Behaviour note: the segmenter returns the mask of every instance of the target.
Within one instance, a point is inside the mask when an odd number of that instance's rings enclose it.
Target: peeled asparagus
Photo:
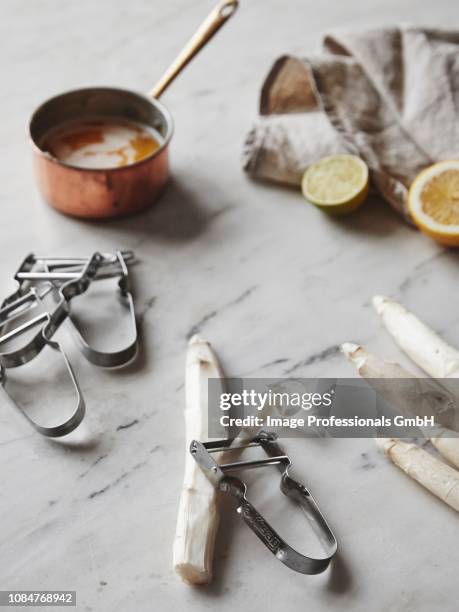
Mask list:
[[[364,378],[369,379],[371,384],[393,405],[397,407],[403,415],[412,416],[417,414],[418,403],[413,393],[406,396],[405,387],[399,388],[394,384],[377,386],[377,379],[400,379],[416,378],[397,363],[388,361],[368,352],[360,345],[352,343],[344,343],[341,348],[347,358],[355,365],[360,375]],[[456,432],[444,427],[437,430],[436,436],[428,438],[442,456],[455,466],[459,467],[459,439]],[[459,427],[459,420],[457,416],[452,426]]]
[[[401,305],[387,298],[376,295],[373,299],[373,304],[389,332],[400,347],[416,364],[433,377],[440,378],[459,378],[459,352],[448,344]],[[415,480],[457,511],[459,511],[459,472],[434,457],[418,446],[390,438],[380,439],[375,440],[393,462]],[[372,386],[377,386],[376,379],[381,378],[412,378],[414,376],[395,363],[388,362],[366,352],[362,346],[346,342],[342,347],[343,352],[356,366],[362,377],[373,379]],[[451,430],[444,428],[436,431],[436,436],[430,439],[441,455],[454,465],[459,466],[459,440]],[[402,412],[416,413],[416,396],[405,397],[394,384],[393,390],[383,385],[384,395],[391,394],[393,402]],[[453,429],[458,430],[458,416],[453,414]]]
[[[454,431],[459,431],[459,415],[454,407],[455,397],[448,390],[443,388],[436,380],[428,378],[417,378],[397,363],[388,361],[368,352],[364,347],[353,343],[344,343],[341,348],[346,357],[356,366],[357,370],[362,377],[368,380],[369,384],[390,404],[395,407],[405,416],[434,416],[437,425],[450,428]],[[407,379],[412,380],[413,384],[409,385],[404,381]],[[390,384],[384,381],[390,378]],[[399,379],[401,384],[396,384]]]
[[[390,459],[396,465],[412,478],[455,510],[459,512],[459,472],[434,457],[415,444],[408,444],[399,440],[390,438],[380,438],[375,440],[378,445]]]
[[[185,415],[186,435],[185,468],[184,481],[179,506],[175,538],[173,548],[173,566],[178,575],[188,584],[205,584],[211,582],[214,546],[219,523],[218,498],[216,490],[206,477],[189,452],[190,443],[194,439],[201,441],[208,440],[208,378],[222,378],[222,372],[217,358],[209,343],[199,335],[194,335],[189,341],[186,364],[186,400]],[[248,428],[242,430],[238,437],[234,440],[233,445],[238,445],[253,437],[257,432],[257,428]],[[234,461],[240,451],[233,451],[229,460],[227,451],[214,456],[219,463]]]
[[[402,368],[399,364],[382,359],[375,355],[370,353],[363,346],[352,343],[344,343],[341,347],[342,351],[351,363],[355,365],[361,377],[367,379],[371,387],[384,399],[391,405],[397,408],[402,414],[413,416],[416,412],[416,400],[414,394],[406,394],[406,387],[404,383],[396,384],[397,379],[403,380],[409,378],[414,378],[414,376]],[[390,384],[384,381],[390,379]]]
[[[386,328],[403,351],[423,370],[433,377],[440,378],[459,378],[459,351],[449,345],[402,305],[386,297],[374,296],[373,301],[374,308],[381,318]]]
[[[364,378],[372,378],[376,379],[380,378],[391,379],[402,378],[400,379],[411,378],[415,376],[409,372],[397,363],[382,359],[375,355],[370,353],[362,346],[354,343],[346,342],[341,345],[341,350],[345,355],[356,367],[360,375]]]
[[[443,457],[449,461],[450,463],[459,468],[459,439],[455,433],[448,429],[444,428],[436,433],[436,437],[429,438],[433,445]]]
[[[186,398],[185,417],[186,437],[184,482],[179,504],[176,532],[173,548],[173,567],[185,582],[192,584],[205,584],[212,580],[212,562],[215,539],[218,526],[218,515],[215,489],[205,476],[188,451],[192,439],[207,440],[208,378],[221,378],[222,374],[217,358],[208,343],[198,335],[194,335],[189,342],[186,361]]]

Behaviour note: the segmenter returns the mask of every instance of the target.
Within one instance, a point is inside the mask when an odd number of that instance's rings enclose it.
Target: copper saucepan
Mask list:
[[[61,94],[48,100],[35,111],[30,121],[29,130],[33,151],[34,163],[39,191],[46,201],[61,212],[83,218],[108,218],[132,214],[152,206],[169,178],[168,148],[173,132],[173,121],[170,113],[157,99],[190,61],[232,15],[238,7],[238,0],[223,0],[208,16],[201,26],[147,97],[128,90],[105,87],[80,89]],[[79,167],[60,161],[46,150],[45,137],[52,128],[73,120],[88,119],[95,116],[110,119],[127,119],[153,128],[161,137],[160,146],[155,152],[142,160],[125,166],[96,169]]]

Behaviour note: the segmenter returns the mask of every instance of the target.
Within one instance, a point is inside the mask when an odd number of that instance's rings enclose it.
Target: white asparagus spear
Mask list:
[[[352,343],[344,343],[341,348],[350,362],[354,364],[362,377],[368,379],[374,388],[391,404],[397,407],[405,416],[412,416],[418,414],[418,401],[413,393],[407,393],[408,389],[405,385],[397,386],[394,379],[405,379],[416,378],[397,363],[388,361],[366,351],[363,346]],[[447,428],[441,428],[436,431],[436,436],[429,439],[441,455],[454,465],[459,467],[459,438],[457,433]],[[393,379],[393,384],[388,385],[383,383],[377,386],[378,379]],[[453,423],[459,424],[457,417]],[[427,384],[429,381],[421,381]]]
[[[386,297],[376,296],[372,299],[374,307],[388,331],[403,351],[422,369],[434,378],[459,378],[459,351],[449,345],[439,336],[402,305]]]
[[[392,461],[396,465],[412,478],[455,510],[459,512],[459,472],[436,458],[415,444],[408,444],[399,440],[390,438],[375,438],[376,443]]]
[[[441,455],[459,469],[459,439],[456,433],[446,428],[444,428],[437,432],[436,433],[436,437],[429,438],[431,442]]]
[[[344,354],[356,367],[360,375],[364,378],[369,378],[398,379],[415,378],[414,375],[407,371],[398,363],[382,359],[375,355],[369,352],[362,346],[356,343],[346,342],[341,345],[341,349]]]
[[[205,584],[211,582],[214,547],[219,521],[217,492],[189,452],[190,443],[194,439],[201,441],[208,440],[208,378],[222,378],[223,374],[216,355],[208,342],[199,335],[195,335],[189,340],[186,365],[186,397],[185,420],[186,432],[185,471],[183,487],[179,505],[176,532],[173,548],[173,565],[175,570],[186,583],[193,584]],[[232,444],[235,446],[242,444],[257,434],[259,428],[247,428],[242,430]],[[236,449],[230,455],[229,451],[213,456],[220,463],[234,461],[241,451]]]
[[[441,389],[432,379],[418,379],[397,363],[383,359],[367,351],[363,346],[352,343],[345,343],[340,347],[348,360],[356,366],[358,372],[381,397],[405,416],[412,417],[417,415],[425,416],[425,408],[421,415],[420,408],[427,402],[422,398],[427,397],[431,398],[431,406],[425,406],[428,412],[427,416],[434,416],[439,424],[442,418],[454,417],[452,410],[446,411],[444,406],[445,402],[435,402],[436,398],[440,396]],[[413,385],[409,384],[406,380],[413,380]],[[439,391],[433,394],[432,391]]]
[[[375,309],[382,319],[387,329],[397,343],[410,357],[420,367],[432,376],[437,377],[455,378],[459,377],[459,351],[449,345],[403,306],[386,297],[374,296],[373,303]],[[450,430],[445,428],[439,432],[435,438],[431,438],[431,442],[448,461],[459,467],[459,439],[452,434]]]
[[[221,370],[216,356],[207,342],[198,335],[194,335],[189,342],[186,361],[186,379],[185,386],[186,396],[185,419],[186,436],[185,447],[185,470],[183,486],[179,504],[177,523],[173,549],[173,567],[185,582],[192,584],[205,584],[212,580],[212,564],[215,539],[218,526],[218,515],[215,489],[189,453],[189,447],[192,440],[208,440],[208,378],[222,378]]]

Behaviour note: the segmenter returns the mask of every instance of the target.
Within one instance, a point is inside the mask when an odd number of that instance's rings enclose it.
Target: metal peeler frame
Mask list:
[[[63,295],[71,295],[68,287],[78,287],[84,279],[91,281],[119,277],[118,288],[120,301],[128,308],[131,318],[132,338],[128,345],[117,351],[107,352],[93,348],[86,341],[74,321],[68,307],[65,318],[80,349],[88,361],[101,367],[116,367],[126,364],[134,358],[137,352],[138,338],[133,299],[130,291],[127,265],[135,260],[133,251],[117,251],[113,254],[97,253],[90,258],[60,257],[42,257],[30,254],[24,259],[14,276],[14,280],[19,284],[17,290],[4,301],[0,310],[0,325],[7,314],[21,305],[34,300],[35,295],[42,297],[51,291],[56,292],[58,304],[52,315],[54,319],[61,310]],[[4,363],[5,367],[16,367],[10,364]],[[36,266],[42,266],[42,270],[35,270]],[[35,325],[35,320],[25,325]],[[97,266],[93,261],[97,255]],[[85,291],[79,291],[76,296]]]
[[[51,281],[65,281],[78,278],[91,257],[59,257],[37,256],[30,252],[24,259],[20,265],[14,276],[14,280],[18,283],[20,290],[23,281],[38,281],[42,280]],[[101,262],[95,278],[107,278],[111,276],[110,267],[118,264],[120,254],[127,266],[136,259],[133,251],[128,250],[126,251],[118,251],[114,254],[106,253],[101,253]],[[45,268],[40,271],[33,270],[37,265]]]
[[[237,512],[248,526],[277,559],[293,570],[303,574],[318,574],[326,569],[337,550],[337,541],[311,494],[306,487],[289,476],[291,461],[278,446],[275,434],[261,432],[245,444],[231,447],[233,440],[227,439],[203,443],[193,440],[190,446],[190,452],[213,485],[219,490],[229,493],[238,500]],[[324,550],[325,555],[321,558],[312,558],[299,553],[284,541],[247,499],[247,485],[241,480],[227,473],[244,469],[270,466],[276,465],[281,473],[280,490],[299,505],[305,514]],[[268,457],[264,459],[234,462],[220,465],[213,459],[212,453],[258,446],[262,446]]]
[[[83,270],[77,276],[63,284],[59,289],[59,301],[52,313],[44,311],[23,324],[12,329],[0,338],[0,345],[37,327],[39,329],[25,345],[17,349],[5,352],[0,352],[0,384],[16,407],[36,430],[41,434],[48,437],[58,437],[66,435],[74,430],[83,420],[85,412],[85,404],[76,378],[68,358],[59,343],[53,340],[53,336],[69,315],[70,309],[70,302],[72,298],[85,292],[96,275],[103,262],[103,256],[99,253],[95,253],[85,264]],[[5,386],[6,380],[6,369],[18,367],[31,361],[43,350],[45,346],[49,346],[60,353],[72,383],[76,398],[75,408],[71,416],[64,422],[52,427],[43,426],[31,419],[21,406],[8,392]],[[10,324],[17,318],[29,310],[41,305],[41,299],[53,286],[47,284],[41,294],[33,287],[21,295],[19,289],[5,304],[0,310],[0,327]]]
[[[0,385],[22,414],[39,433],[48,437],[59,437],[70,433],[81,423],[85,413],[85,404],[76,378],[68,358],[59,343],[53,340],[53,336],[64,322],[69,323],[82,352],[90,362],[106,367],[112,367],[125,364],[135,356],[137,349],[137,330],[133,300],[129,288],[127,263],[135,259],[132,251],[118,251],[114,254],[102,254],[97,252],[88,258],[62,258],[40,257],[30,254],[24,259],[14,277],[18,285],[16,291],[3,301],[0,311],[0,328],[13,325],[14,321],[34,308],[42,305],[42,300],[48,293],[53,292],[57,303],[51,313],[44,309],[38,314],[26,322],[12,328],[0,337]],[[52,427],[45,427],[34,421],[8,391],[5,385],[7,378],[6,369],[19,367],[29,362],[39,354],[46,345],[61,353],[75,393],[76,404],[72,415],[64,422]],[[119,351],[109,353],[96,350],[87,343],[71,318],[70,305],[72,298],[83,294],[94,280],[119,277],[118,286],[119,298],[129,309],[134,333],[131,343]],[[17,349],[1,352],[1,345],[36,328],[39,328],[24,345]],[[38,265],[42,270],[35,270]]]
[[[44,346],[51,344],[53,336],[70,314],[70,300],[76,296],[83,294],[88,288],[91,282],[95,277],[103,259],[101,254],[95,252],[85,265],[83,271],[73,280],[69,280],[59,288],[59,298],[56,306],[52,313],[44,312],[3,335],[0,339],[0,345],[38,325],[40,330],[22,347],[8,352],[0,352],[0,364],[5,368],[14,368],[29,362],[40,353]],[[40,303],[41,299],[36,289],[32,287],[28,292],[14,300],[8,300],[5,306],[0,309],[0,326],[6,325],[25,312],[28,308],[32,308]]]
[[[7,335],[3,336],[2,341],[18,336],[38,325],[40,329],[25,346],[15,351],[1,354],[0,367],[0,384],[11,401],[37,432],[47,437],[55,438],[70,434],[82,421],[85,414],[85,403],[79,385],[67,356],[58,342],[52,340],[52,333],[45,334],[45,329],[50,330],[54,327],[49,312],[43,312],[26,323],[10,331]],[[72,384],[76,399],[74,411],[66,421],[54,426],[43,426],[33,420],[9,392],[5,384],[7,379],[5,363],[14,368],[28,362],[40,353],[46,345],[60,353]],[[25,304],[25,308],[40,305],[40,297],[33,289],[27,294],[1,310],[5,316],[9,315],[15,308],[19,308]],[[6,322],[14,320],[14,314]]]
[[[74,411],[67,420],[54,426],[45,426],[41,425],[31,418],[23,409],[20,405],[11,395],[4,386],[6,381],[6,373],[4,368],[0,365],[0,385],[11,401],[37,432],[46,437],[55,438],[67,435],[73,431],[82,421],[85,415],[85,403],[79,385],[69,361],[65,353],[58,344],[54,343],[52,347],[56,350],[60,351],[75,392],[76,400]]]
[[[118,251],[114,254],[116,259],[112,264],[118,264],[120,270],[116,273],[103,275],[102,273],[98,278],[107,278],[119,276],[118,287],[118,297],[121,303],[129,310],[131,322],[131,328],[133,332],[131,340],[128,345],[117,351],[113,351],[109,352],[96,349],[90,346],[81,333],[70,315],[68,322],[72,329],[72,332],[81,351],[88,361],[98,366],[108,368],[121,366],[126,364],[134,358],[137,352],[138,344],[138,335],[133,298],[130,289],[128,271],[125,258],[122,252]]]

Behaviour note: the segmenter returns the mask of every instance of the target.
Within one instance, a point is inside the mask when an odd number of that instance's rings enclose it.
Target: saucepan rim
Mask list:
[[[141,93],[132,90],[115,87],[103,86],[95,86],[69,90],[61,93],[49,98],[37,107],[31,116],[28,128],[28,135],[34,151],[48,161],[65,168],[79,172],[96,173],[119,172],[125,172],[149,162],[160,155],[162,151],[168,147],[174,132],[174,124],[172,116],[169,110],[160,102],[156,99],[148,97]],[[71,164],[61,161],[42,149],[36,141],[32,134],[32,128],[34,121],[42,110],[50,103],[60,98],[71,94],[91,92],[91,91],[110,92],[133,95],[141,99],[154,107],[164,117],[166,128],[166,133],[159,148],[154,151],[151,155],[131,164],[104,168],[87,168]]]

